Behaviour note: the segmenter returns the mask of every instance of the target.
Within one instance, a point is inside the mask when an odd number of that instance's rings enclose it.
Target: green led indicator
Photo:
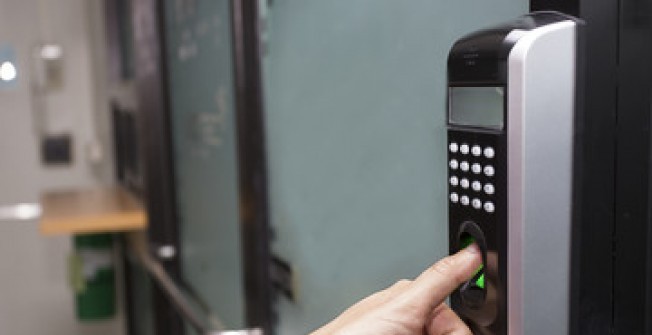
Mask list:
[[[483,273],[476,281],[476,286],[482,289],[486,288],[485,287],[485,276]]]

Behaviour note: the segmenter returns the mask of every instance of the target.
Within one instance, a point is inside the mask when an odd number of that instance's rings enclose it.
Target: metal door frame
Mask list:
[[[170,114],[168,77],[166,73],[167,66],[164,15],[164,4],[162,0],[131,0],[134,32],[134,42],[137,46],[134,50],[135,78],[138,101],[142,159],[145,184],[144,199],[149,221],[148,231],[149,243],[155,248],[163,246],[173,246],[177,251],[175,255],[161,260],[167,272],[175,279],[181,279],[181,268],[178,255],[179,245],[176,207]],[[153,285],[153,301],[156,333],[163,335],[179,335],[184,333],[183,321],[159,286]]]
[[[232,35],[234,67],[234,74],[239,182],[240,221],[244,272],[247,327],[261,327],[267,335],[273,333],[274,316],[272,307],[273,293],[270,271],[271,260],[270,247],[271,228],[270,224],[268,182],[262,70],[260,11],[260,1],[242,0],[231,0]]]
[[[259,25],[259,5],[257,1],[231,0],[232,41],[234,60],[235,112],[236,118],[239,188],[240,227],[242,243],[246,327],[261,328],[269,335],[273,330],[272,300],[272,288],[269,272],[269,218],[261,68]],[[149,239],[153,246],[169,245],[180,251],[179,228],[177,219],[174,178],[174,156],[172,143],[169,80],[167,71],[164,0],[134,0],[133,3],[148,2],[151,20],[144,20],[152,26],[143,28],[154,32],[148,39],[137,41],[136,53],[146,50],[156,52],[157,64],[155,71],[145,76],[139,75],[139,69],[145,68],[147,64],[141,64],[136,56],[136,79],[142,117],[141,124],[147,125],[147,129],[142,131],[144,146],[143,150],[146,184],[145,196],[147,209],[150,216]],[[183,334],[183,322],[163,293],[157,288],[154,293],[155,321],[158,334]],[[165,260],[166,269],[177,282],[184,282],[178,252],[176,256]]]
[[[651,116],[652,70],[650,63],[652,56],[652,2],[648,0],[621,0],[619,9],[620,17],[619,27],[618,74],[618,91],[616,163],[616,197],[614,235],[614,334],[652,334],[652,203],[651,162],[652,138],[650,128],[652,120]]]

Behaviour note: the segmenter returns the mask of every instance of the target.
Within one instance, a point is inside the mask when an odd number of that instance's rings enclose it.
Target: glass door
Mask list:
[[[230,2],[226,0],[208,0],[186,1],[166,0],[164,4],[165,18],[166,51],[174,158],[175,180],[182,271],[188,287],[204,303],[206,308],[218,316],[228,329],[244,328],[244,298],[239,223],[237,158],[235,138],[231,22]]]
[[[410,278],[448,252],[445,123],[447,53],[453,42],[468,32],[513,18],[528,11],[528,0],[518,0],[396,1],[390,0],[277,0],[267,1],[264,66],[265,101],[270,189],[271,221],[276,237],[272,246],[273,253],[292,268],[294,299],[279,298],[275,307],[278,317],[277,334],[306,334],[331,319],[357,300],[402,278]]]

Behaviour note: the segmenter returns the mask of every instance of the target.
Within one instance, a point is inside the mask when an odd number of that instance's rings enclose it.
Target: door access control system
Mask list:
[[[568,334],[569,323],[571,239],[575,133],[578,36],[581,22],[574,18],[554,12],[540,12],[529,14],[502,25],[473,33],[457,41],[450,51],[448,62],[448,105],[449,225],[450,252],[455,252],[476,241],[482,252],[483,263],[474,276],[451,295],[451,305],[475,334],[504,335]]]

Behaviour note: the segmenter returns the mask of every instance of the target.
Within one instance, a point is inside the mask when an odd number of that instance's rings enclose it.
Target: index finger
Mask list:
[[[476,243],[453,255],[448,256],[442,259],[426,270],[415,279],[409,290],[405,293],[404,298],[411,300],[410,305],[419,309],[419,311],[427,315],[443,302],[455,289],[474,275],[482,263],[482,259],[480,251]]]

